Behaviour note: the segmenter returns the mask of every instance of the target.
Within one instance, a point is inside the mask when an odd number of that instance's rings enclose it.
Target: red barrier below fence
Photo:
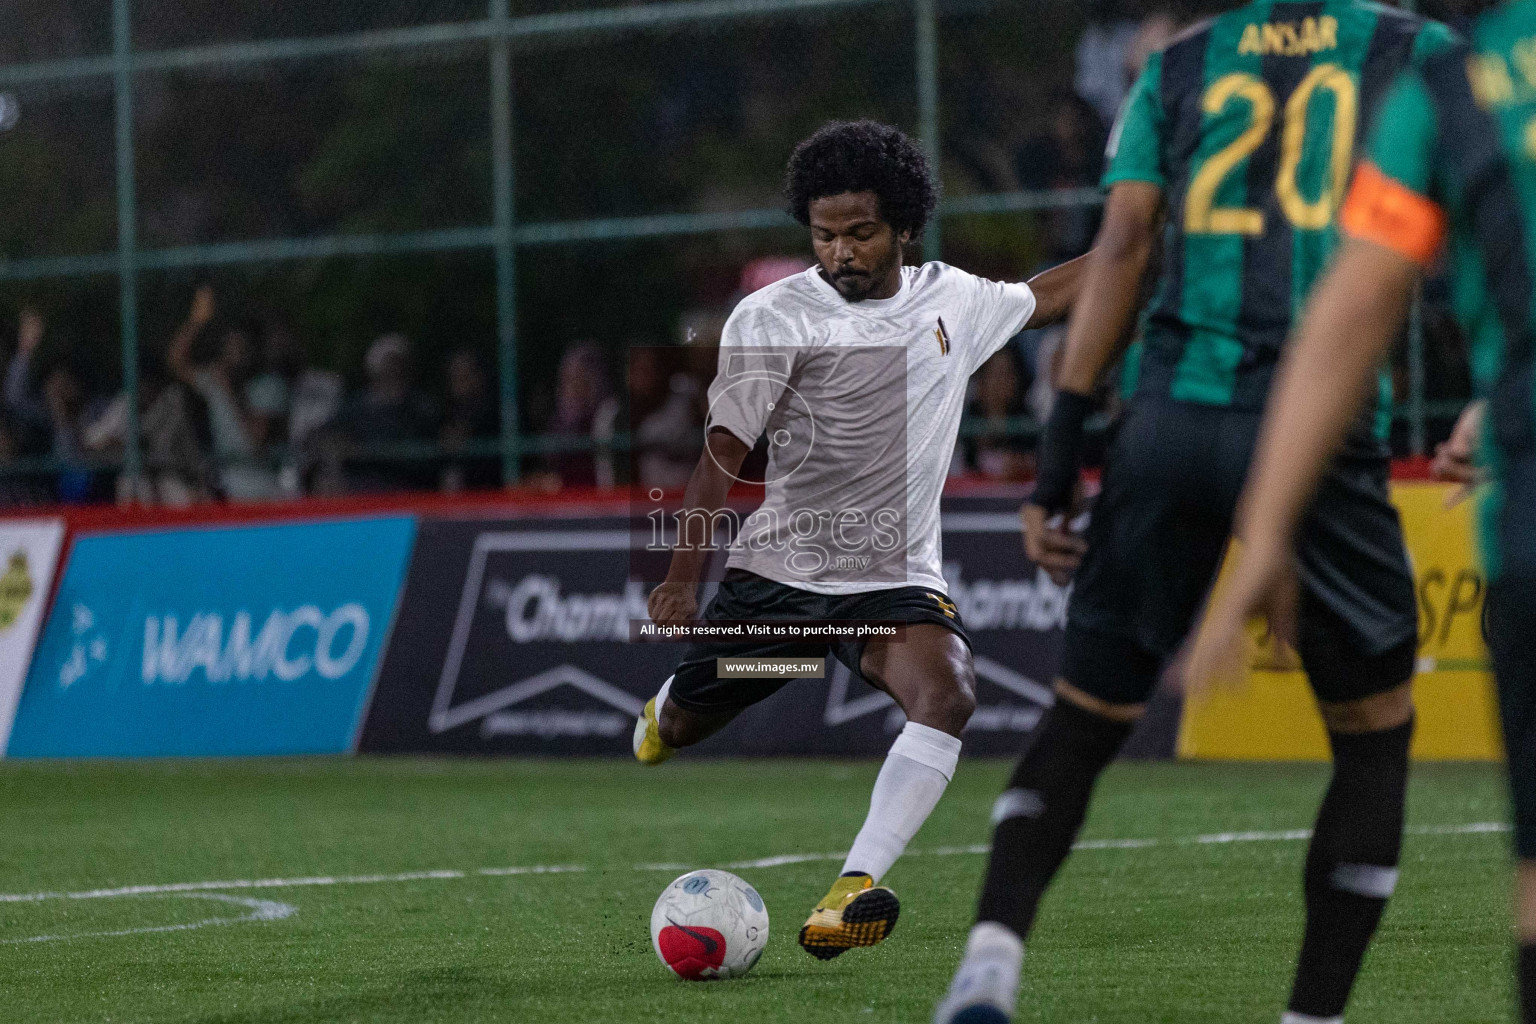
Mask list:
[[[576,488],[552,492],[523,489],[456,494],[410,493],[305,498],[263,503],[206,503],[177,508],[130,505],[51,506],[0,510],[0,519],[62,518],[70,534],[183,526],[344,518],[400,513],[440,518],[454,518],[467,515],[512,518],[574,517],[624,514],[630,506],[630,492]],[[945,497],[1023,498],[1029,492],[1029,484],[1001,484],[979,477],[952,477],[946,484]],[[1430,459],[1418,456],[1393,462],[1393,478],[1401,480],[1429,480]]]

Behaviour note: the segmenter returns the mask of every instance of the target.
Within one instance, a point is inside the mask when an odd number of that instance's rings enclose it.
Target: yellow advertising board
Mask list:
[[[1486,582],[1476,555],[1474,502],[1465,501],[1446,509],[1453,486],[1427,482],[1398,482],[1393,484],[1393,500],[1401,513],[1415,577],[1420,623],[1419,663],[1414,689],[1418,720],[1412,753],[1420,760],[1497,760],[1502,758],[1495,691],[1480,630]],[[1308,684],[1289,652],[1277,653],[1269,645],[1258,645],[1245,685],[1186,703],[1177,746],[1181,757],[1201,759],[1327,760],[1329,753],[1326,735]]]

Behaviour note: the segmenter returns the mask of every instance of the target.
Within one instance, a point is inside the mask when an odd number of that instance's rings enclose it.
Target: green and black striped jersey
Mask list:
[[[1161,280],[1144,314],[1137,394],[1211,405],[1258,409],[1264,402],[1279,352],[1304,299],[1337,243],[1336,217],[1369,116],[1402,69],[1455,43],[1450,29],[1399,10],[1357,0],[1257,1],[1195,26],[1151,59],[1129,98],[1111,139],[1105,186],[1139,180],[1163,187],[1167,200]]]
[[[1483,548],[1489,576],[1499,575],[1502,562],[1523,573],[1536,572],[1536,0],[1520,0],[1488,12],[1477,23],[1468,46],[1458,46],[1404,73],[1386,98],[1341,218],[1345,233],[1391,248],[1426,266],[1434,262],[1447,236],[1453,311],[1468,337],[1474,383],[1489,402],[1485,441],[1499,483],[1483,504]]]

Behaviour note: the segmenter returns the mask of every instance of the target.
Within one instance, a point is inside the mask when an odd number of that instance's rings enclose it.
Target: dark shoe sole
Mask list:
[[[810,925],[801,928],[798,943],[811,955],[822,960],[830,960],[851,948],[872,946],[884,940],[894,928],[899,916],[900,907],[899,900],[893,892],[884,888],[872,888],[858,895],[842,912],[842,926],[834,931],[818,928],[813,932]]]

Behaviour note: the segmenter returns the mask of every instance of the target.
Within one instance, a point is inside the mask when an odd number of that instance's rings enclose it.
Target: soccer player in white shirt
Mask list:
[[[730,552],[725,579],[702,620],[877,621],[902,623],[894,640],[695,642],[637,722],[633,749],[642,763],[655,764],[717,732],[742,710],[776,692],[788,679],[717,678],[718,657],[835,657],[894,699],[908,717],[877,778],[867,817],[838,878],[801,930],[799,944],[820,960],[882,941],[895,924],[900,905],[891,890],[876,885],[936,805],[955,769],[963,731],[975,707],[972,656],[964,628],[941,574],[939,503],[973,372],[1020,331],[1064,320],[1078,293],[1081,265],[1074,260],[1022,284],[993,282],[937,262],[906,268],[902,249],[920,235],[939,198],[928,162],[912,140],[889,125],[831,122],[797,147],[787,166],[785,191],[793,216],[809,228],[818,265],[746,297],[725,326],[703,453],[686,492],[668,578],[649,595],[649,616],[661,626],[697,620],[697,591],[710,545],[686,540],[688,522],[714,526],[743,461],[762,435],[769,439],[764,503],[742,523]]]

